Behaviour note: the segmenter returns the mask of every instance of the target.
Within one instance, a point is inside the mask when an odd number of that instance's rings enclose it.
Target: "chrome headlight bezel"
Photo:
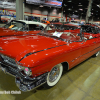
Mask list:
[[[31,76],[32,74],[32,72],[30,68],[26,67],[24,68],[24,72],[27,76]]]
[[[26,76],[31,76],[32,74],[32,72],[30,68],[19,65],[18,66],[18,70],[19,68],[20,72],[23,71]]]

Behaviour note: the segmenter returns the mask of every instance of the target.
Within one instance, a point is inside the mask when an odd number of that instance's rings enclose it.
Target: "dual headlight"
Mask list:
[[[26,67],[25,67],[18,65],[18,69],[21,71],[25,71],[24,72],[27,76],[31,76],[32,74],[32,72],[30,68]]]

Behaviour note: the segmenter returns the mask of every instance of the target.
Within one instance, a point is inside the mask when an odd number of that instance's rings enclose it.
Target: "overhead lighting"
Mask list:
[[[68,0],[68,2],[72,2],[72,0]]]
[[[64,6],[67,6],[65,3]]]
[[[38,6],[41,7],[45,7],[42,5]]]
[[[84,10],[80,8],[79,10],[83,11]]]
[[[100,9],[100,4],[98,5],[97,5]]]
[[[73,10],[69,8],[68,10]]]
[[[77,10],[74,12],[79,12]]]
[[[80,6],[84,6],[82,5],[77,5]]]

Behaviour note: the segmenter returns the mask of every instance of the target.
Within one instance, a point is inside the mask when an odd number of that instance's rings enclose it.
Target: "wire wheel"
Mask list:
[[[63,71],[63,67],[62,64],[57,64],[59,65],[54,66],[48,74],[47,79],[47,83],[46,81],[45,87],[48,88],[52,87],[57,84],[61,77]]]

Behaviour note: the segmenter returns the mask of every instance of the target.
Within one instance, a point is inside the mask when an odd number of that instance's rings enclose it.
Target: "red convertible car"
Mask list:
[[[80,63],[88,58],[93,55],[96,56],[98,56],[100,48],[100,37],[96,38],[94,37],[91,39],[85,39],[85,37],[83,34],[82,29],[81,29],[79,34],[77,35],[72,34],[71,32],[67,32],[63,30],[62,26],[57,25],[49,24],[44,30],[37,34],[32,35],[18,36],[4,37],[0,38],[0,66],[1,68],[4,72],[12,75],[15,76],[15,80],[16,84],[20,90],[25,92],[36,88],[42,85],[44,85],[44,87],[48,88],[52,87],[57,84],[57,83],[60,79],[64,70],[66,69],[66,71],[70,69],[76,65]]]

